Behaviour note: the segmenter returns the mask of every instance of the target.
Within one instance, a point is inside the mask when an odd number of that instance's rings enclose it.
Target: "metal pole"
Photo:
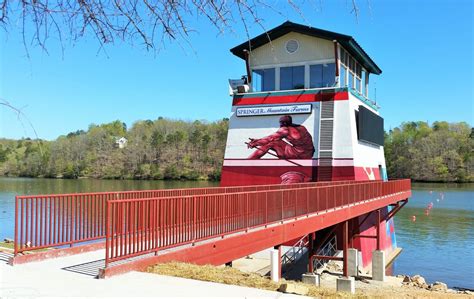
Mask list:
[[[377,212],[377,217],[376,230],[377,242],[376,249],[379,250],[380,250],[380,228],[381,216],[380,209],[378,209]]]
[[[348,222],[346,221],[344,221],[342,225],[343,225],[342,229],[343,247],[343,275],[344,277],[348,277]]]
[[[19,219],[18,210],[18,204],[19,200],[17,195],[15,198],[15,215],[14,234],[14,256],[17,256],[18,254],[18,247],[19,249],[18,242],[18,217]],[[23,224],[23,219],[21,219],[21,220]],[[22,214],[21,216],[23,216]]]
[[[308,263],[309,261],[308,267],[308,271],[309,273],[313,273],[314,271],[313,267],[312,258],[311,258],[314,253],[313,250],[314,250],[313,246],[314,240],[314,233],[310,233],[308,236],[308,256],[309,254]]]

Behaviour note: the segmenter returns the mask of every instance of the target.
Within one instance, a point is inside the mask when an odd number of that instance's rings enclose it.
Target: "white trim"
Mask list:
[[[333,59],[322,59],[318,60],[313,60],[297,62],[289,63],[285,63],[266,65],[260,65],[255,67],[251,67],[251,72],[257,70],[275,68],[275,91],[280,91],[280,68],[285,67],[289,67],[304,66],[304,83],[305,89],[310,89],[310,65],[323,64],[333,63],[336,61]],[[294,90],[299,90],[297,89],[291,89]],[[330,87],[333,88],[335,87]]]
[[[285,49],[286,52],[291,55],[295,53],[300,49],[300,45],[299,41],[293,38],[292,38],[288,40],[287,40],[284,45]],[[291,41],[295,41],[297,45],[296,50],[293,52],[288,51],[288,43]]]

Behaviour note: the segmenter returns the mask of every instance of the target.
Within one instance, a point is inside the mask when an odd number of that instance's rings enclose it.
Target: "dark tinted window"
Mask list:
[[[268,69],[254,70],[253,73],[252,83],[253,91],[274,91],[275,89],[275,70],[274,68],[270,68]]]
[[[384,146],[384,139],[383,118],[382,118],[363,106],[359,106],[359,111],[356,115],[358,139],[364,141],[374,144]]]
[[[304,66],[296,66],[294,67],[281,67],[280,70],[280,90],[304,89]]]
[[[333,87],[335,84],[335,63],[329,63],[327,64],[319,64],[310,66],[310,88]]]

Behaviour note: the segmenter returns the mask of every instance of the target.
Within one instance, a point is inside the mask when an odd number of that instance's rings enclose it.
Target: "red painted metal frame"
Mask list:
[[[106,202],[112,200],[121,200],[178,196],[228,193],[267,190],[297,188],[308,186],[322,186],[330,184],[345,184],[350,182],[342,181],[338,182],[316,182],[288,185],[267,185],[227,187],[149,190],[110,192],[80,193],[43,195],[15,196],[15,227],[14,238],[15,242],[14,255],[24,252],[46,248],[65,246],[81,243],[94,242],[105,239],[106,209]]]
[[[283,221],[335,209],[393,196],[400,193],[410,192],[411,185],[409,180],[396,180],[387,182],[377,181],[359,183],[306,187],[233,193],[174,197],[121,200],[111,200],[107,202],[106,249],[106,266],[113,262],[187,244],[193,244],[197,242],[240,232],[247,232],[251,229],[259,227],[266,227],[272,224],[279,224]],[[342,218],[337,223],[347,220]],[[291,240],[286,238],[283,242]]]
[[[346,219],[351,219],[411,197],[410,182],[405,180],[404,185],[396,187],[393,185],[386,189],[382,196],[360,201],[347,205],[281,221],[268,225],[242,231],[240,233],[218,236],[205,242],[197,242],[191,246],[178,247],[174,250],[161,252],[159,255],[146,257],[110,264],[105,268],[100,270],[99,277],[103,278],[135,270],[144,270],[150,265],[163,262],[176,261],[191,262],[197,264],[208,264],[219,265],[245,256],[277,245],[340,223]]]
[[[346,219],[342,224],[342,229],[343,257],[343,276],[347,278],[348,276],[348,244],[349,240],[348,231],[348,220]]]

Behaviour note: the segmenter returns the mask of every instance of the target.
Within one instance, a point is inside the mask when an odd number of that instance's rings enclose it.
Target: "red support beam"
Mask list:
[[[402,200],[401,206],[398,202],[397,205],[397,206],[387,214],[384,220],[387,221],[389,220],[398,213],[400,209],[404,207],[408,202],[408,199],[407,199],[403,201]]]
[[[308,252],[309,256],[308,261],[309,262],[308,267],[308,271],[309,273],[313,273],[314,271],[313,265],[311,257],[312,254],[314,249],[314,237],[315,233],[313,232],[308,235]]]
[[[343,249],[343,275],[344,277],[348,277],[348,222],[347,220],[342,223],[342,229]]]
[[[380,250],[380,232],[381,214],[380,209],[379,209],[376,211],[377,215],[376,231],[377,241],[376,250]]]
[[[370,238],[377,239],[377,236],[375,235],[371,236],[373,235],[366,235],[356,234],[352,236],[355,238]]]

